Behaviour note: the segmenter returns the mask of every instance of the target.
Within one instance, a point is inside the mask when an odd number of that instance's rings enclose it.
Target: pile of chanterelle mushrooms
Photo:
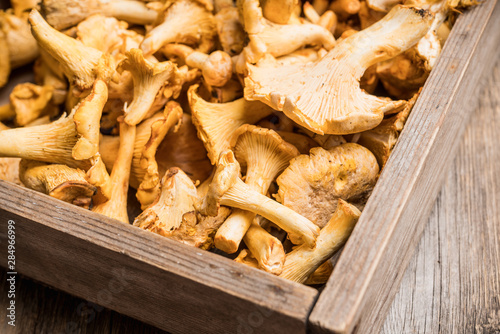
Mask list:
[[[195,247],[217,249],[237,256],[235,260],[294,281],[313,284],[324,283],[333,268],[328,259],[345,243],[402,129],[418,93],[434,65],[450,30],[450,11],[470,4],[447,0],[334,0],[314,0],[312,4],[288,0],[205,0],[137,1],[113,0],[11,0],[13,8],[0,12],[0,86],[6,85],[11,69],[34,62],[34,83],[21,83],[13,88],[9,103],[0,107],[0,163],[1,177],[54,197]],[[134,189],[143,212],[132,218],[127,214],[129,186]]]

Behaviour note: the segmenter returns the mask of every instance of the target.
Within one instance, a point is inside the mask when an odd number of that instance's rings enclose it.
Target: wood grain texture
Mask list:
[[[427,81],[423,91],[412,112],[395,149],[383,171],[379,181],[324,290],[321,294],[310,317],[312,333],[347,333],[356,332],[365,333],[379,330],[402,278],[404,271],[419,240],[445,175],[443,172],[451,162],[468,120],[477,100],[478,82],[485,70],[489,71],[495,59],[492,55],[500,43],[500,7],[495,0],[489,0],[467,12],[459,18],[433,72]]]
[[[306,320],[317,294],[315,289],[287,281],[261,271],[238,264],[221,256],[187,246],[140,229],[53,199],[42,194],[0,181],[0,244],[6,245],[7,220],[11,219],[16,222],[16,270],[20,273],[75,295],[175,333],[201,332],[206,333],[245,333],[255,330],[272,333],[284,329],[291,333],[305,333]],[[0,259],[7,259],[7,247],[0,247]]]
[[[447,178],[435,205],[422,239],[404,277],[399,291],[395,298],[381,334],[417,333],[500,333],[500,168],[498,164],[500,160],[500,151],[498,144],[500,137],[500,61],[485,86],[485,92],[481,95],[480,106],[473,115],[455,160],[447,172]]]

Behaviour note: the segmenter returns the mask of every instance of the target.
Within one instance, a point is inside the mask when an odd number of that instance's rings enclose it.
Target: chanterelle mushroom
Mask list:
[[[0,87],[3,87],[7,82],[11,71],[9,57],[9,49],[5,34],[1,28],[0,31]]]
[[[78,161],[72,158],[72,150],[77,141],[77,134],[73,117],[74,111],[68,116],[64,115],[58,120],[48,124],[40,125],[27,128],[25,127],[0,131],[0,157],[17,157],[50,163],[64,164],[72,167],[85,169],[91,166],[87,160]]]
[[[198,85],[192,85],[188,91],[188,98],[192,113],[193,124],[197,127],[199,138],[203,141],[207,150],[209,158],[214,165],[223,150],[229,149],[230,145],[230,141],[235,131],[243,124],[252,124],[272,113],[272,109],[262,103],[248,102],[242,98],[228,103],[210,103],[202,99],[197,93]]]
[[[74,116],[75,127],[78,134],[78,140],[73,148],[72,154],[74,159],[79,160],[89,159],[97,153],[99,148],[99,138],[100,134],[99,130],[102,111],[108,98],[108,91],[106,83],[100,79],[96,79],[92,91],[86,98],[81,101],[76,110]]]
[[[197,191],[191,179],[183,172],[178,168],[171,168],[166,173],[161,182],[161,193],[154,203],[142,212],[135,220],[133,225],[162,235],[166,235],[173,230],[179,227],[182,221],[183,215],[187,212],[194,211],[194,204],[197,199]]]
[[[389,157],[403,127],[418,96],[416,93],[413,98],[409,100],[404,110],[393,116],[384,120],[375,128],[361,133],[357,143],[369,149],[374,154],[381,169],[383,168]]]
[[[199,206],[199,211],[203,214],[215,216],[218,212],[220,205],[225,205],[253,212],[266,218],[274,223],[284,230],[301,238],[301,241],[314,248],[315,243],[315,239],[320,229],[307,219],[294,211],[263,195],[247,186],[239,177],[240,172],[240,168],[239,164],[236,160],[232,151],[224,151],[220,155],[215,173],[207,194],[202,200]]]
[[[33,35],[38,42],[39,46],[43,49],[58,61],[62,70],[71,83],[77,88],[83,90],[90,88],[93,84],[96,78],[100,77],[107,80],[112,74],[114,70],[113,61],[111,57],[94,48],[84,46],[81,42],[66,35],[54,29],[45,21],[37,10],[33,9],[29,16],[29,21],[31,25],[31,30]]]
[[[276,197],[278,201],[307,218],[320,227],[324,227],[335,210],[339,198],[361,205],[374,186],[378,177],[379,169],[375,156],[367,149],[357,144],[347,143],[328,150],[318,147],[311,149],[310,155],[301,155],[291,161],[290,165],[277,179],[279,190]]]
[[[169,81],[174,81],[177,74],[177,66],[169,61],[158,63],[153,63],[144,58],[142,51],[139,49],[133,49],[126,53],[127,58],[120,63],[119,67],[132,73],[134,84],[134,98],[125,111],[125,122],[130,125],[136,125],[144,119],[154,102],[158,91]]]
[[[133,156],[136,127],[127,125],[125,122],[120,122],[120,146],[117,158],[110,176],[106,183],[102,185],[102,192],[109,195],[109,199],[104,198],[102,202],[96,204],[92,209],[92,211],[100,213],[128,224],[129,222],[127,210],[127,197],[129,185],[129,180],[132,158]]]
[[[49,114],[55,110],[53,109],[49,103],[52,98],[54,88],[50,86],[40,86],[30,83],[17,84],[10,96],[10,104],[11,108],[15,113],[15,121],[17,125],[24,126],[43,115]]]
[[[211,12],[212,8],[207,8],[201,1],[193,0],[181,0],[167,3],[167,7],[162,17],[160,17],[161,23],[146,34],[145,38],[140,47],[146,55],[152,54],[159,50],[163,45],[170,43],[181,43],[193,46],[197,46],[198,51],[204,52],[208,52],[212,49],[217,34],[214,17]]]
[[[240,54],[244,47],[245,43],[245,32],[242,24],[240,20],[237,8],[232,6],[223,7],[215,16],[217,30],[222,47],[225,52],[232,56]]]
[[[251,189],[265,196],[269,188],[274,179],[288,166],[291,159],[299,155],[298,150],[292,145],[287,143],[273,130],[261,128],[247,124],[242,126],[235,132],[231,145],[233,148],[236,159],[240,162],[241,166],[246,167],[246,172],[245,183]],[[236,252],[242,239],[254,219],[255,215],[241,210],[234,210],[230,217],[228,218],[217,232],[215,239],[215,243],[216,247],[228,253],[232,253]],[[257,254],[253,255],[257,258]]]
[[[8,181],[19,185],[23,185],[22,184],[19,178],[19,167],[21,159],[19,158],[0,158],[0,180]]]
[[[366,29],[343,40],[324,57],[313,63],[292,66],[282,66],[278,69],[273,66],[258,66],[248,65],[249,74],[245,81],[245,98],[251,100],[259,100],[283,112],[294,121],[314,132],[321,134],[348,134],[370,129],[381,123],[385,111],[386,112],[402,106],[405,101],[393,101],[367,94],[360,89],[359,80],[366,69],[377,62],[393,57],[414,45],[428,30],[433,18],[427,11],[398,5],[380,21]]]
[[[143,210],[148,206],[154,202],[160,193],[160,176],[156,159],[156,155],[158,147],[164,139],[168,131],[175,126],[174,132],[179,128],[183,113],[182,109],[178,103],[174,101],[169,101],[165,107],[164,118],[155,121],[151,126],[151,135],[148,141],[144,147],[142,153],[140,160],[140,168],[145,171],[144,177],[137,190],[136,196],[141,204]]]
[[[7,44],[9,58],[8,56],[11,68],[17,68],[30,63],[38,57],[39,51],[36,40],[32,36],[28,22],[27,13],[24,13],[19,16],[13,15],[10,11],[4,12],[0,11],[0,30],[3,30]]]
[[[250,41],[244,52],[247,60],[251,63],[255,63],[267,53],[275,57],[277,57],[288,54],[308,44],[318,44],[329,50],[336,44],[333,35],[326,29],[318,25],[306,23],[302,24],[276,24],[269,21],[262,16],[262,11],[259,5],[259,0],[241,0],[238,2],[243,18],[245,31],[248,33]]]
[[[52,25],[55,29],[61,30],[77,24],[89,16],[99,13],[108,16],[112,16],[118,19],[126,21],[133,24],[152,24],[156,19],[158,15],[156,11],[148,8],[144,2],[131,0],[43,0],[41,3],[41,9],[47,19],[48,23]]]
[[[88,183],[85,177],[85,172],[79,169],[74,169],[65,165],[55,164],[49,165],[45,163],[21,159],[19,174],[20,179],[25,186],[29,188],[49,195],[53,197],[64,201],[70,203],[87,208],[90,206],[91,198],[95,193],[97,188]]]
[[[295,9],[298,4],[297,0],[260,0],[263,16],[270,21],[274,23],[281,24],[287,24]]]
[[[219,87],[223,86],[232,78],[232,61],[230,56],[226,53],[222,51],[215,51],[209,55],[195,51],[185,58],[186,64],[189,66],[198,68],[202,70],[202,73],[205,80],[209,85]]]
[[[283,271],[280,277],[301,283],[305,282],[310,275],[323,263],[330,257],[344,244],[351,233],[361,213],[356,207],[339,198],[336,211],[328,222],[321,230],[314,250],[306,246],[308,245],[300,245],[287,254]]]

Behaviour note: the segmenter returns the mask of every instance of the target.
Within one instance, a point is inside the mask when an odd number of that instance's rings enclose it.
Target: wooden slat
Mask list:
[[[306,321],[317,294],[316,290],[302,285],[286,281],[261,271],[241,265],[215,254],[187,246],[138,228],[118,222],[49,197],[2,181],[0,185],[0,244],[6,245],[7,222],[11,218],[16,224],[16,271],[67,292],[174,333],[248,333],[252,332],[269,333],[284,330],[288,333],[305,333]],[[0,258],[7,259],[7,247],[0,247]]]
[[[310,317],[310,323],[313,333],[371,333],[379,330],[399,285],[405,269],[418,242],[443,180],[445,173],[453,157],[468,120],[477,100],[477,86],[483,72],[490,69],[495,58],[490,56],[500,43],[500,8],[495,0],[487,0],[479,6],[470,10],[459,18],[433,72],[428,80],[393,153],[381,176],[379,181],[324,290],[321,294]]]
[[[460,332],[465,333],[500,333],[500,177],[500,169],[498,165],[500,154],[498,143],[500,139],[500,57],[498,57],[497,64],[493,74],[485,85],[480,101],[480,106],[472,116],[470,123],[453,164],[447,173],[447,178],[436,203],[415,255],[412,259],[384,324],[382,334],[419,333],[423,334]]]

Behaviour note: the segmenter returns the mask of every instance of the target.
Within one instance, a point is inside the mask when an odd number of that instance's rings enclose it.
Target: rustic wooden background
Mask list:
[[[489,79],[485,81],[480,105],[473,116],[464,138],[456,138],[462,142],[459,151],[451,170],[444,171],[448,176],[433,211],[418,249],[409,266],[381,333],[385,334],[408,333],[500,333],[500,150],[498,146],[500,139],[500,62],[498,62]],[[138,321],[34,282],[30,279],[18,277],[16,301],[17,322],[15,329],[7,325],[6,310],[8,301],[5,270],[0,270],[0,333],[166,333]]]

